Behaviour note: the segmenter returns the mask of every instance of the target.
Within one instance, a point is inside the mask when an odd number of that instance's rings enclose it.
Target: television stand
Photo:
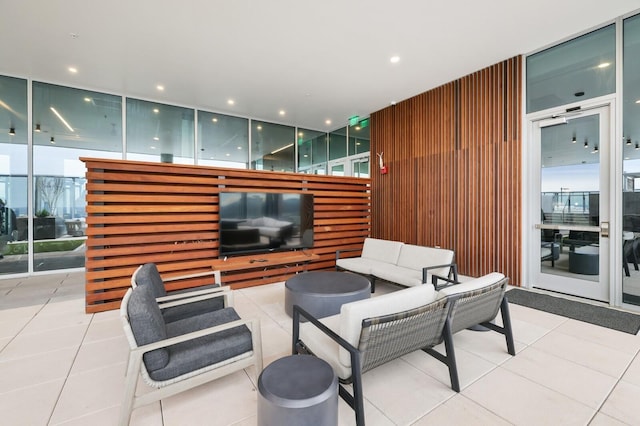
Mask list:
[[[216,259],[212,261],[212,267],[214,271],[219,271],[223,272],[222,283],[230,285],[232,289],[241,288],[286,280],[289,277],[299,272],[304,272],[308,263],[320,259],[319,255],[307,252],[299,251],[291,251],[287,252],[279,252],[255,254],[227,258],[226,260],[222,259]]]

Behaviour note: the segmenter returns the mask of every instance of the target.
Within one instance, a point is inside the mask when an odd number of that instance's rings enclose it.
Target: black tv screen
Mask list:
[[[220,227],[220,255],[228,255],[255,252],[261,252],[280,250],[289,250],[313,247],[313,214],[314,210],[313,195],[301,193],[237,192],[221,192],[219,197]]]

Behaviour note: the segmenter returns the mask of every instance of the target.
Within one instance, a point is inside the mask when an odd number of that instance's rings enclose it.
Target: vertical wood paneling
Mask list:
[[[130,285],[130,276],[139,265],[146,262],[155,262],[164,277],[211,271],[212,259],[217,259],[219,254],[219,193],[224,191],[291,192],[313,193],[314,197],[314,247],[309,252],[318,255],[319,259],[306,266],[308,270],[333,268],[335,264],[335,251],[339,249],[360,249],[365,237],[370,234],[370,179],[310,175],[112,160],[82,158],[87,168],[87,189],[86,312],[96,312],[118,308],[122,297]],[[303,269],[303,265],[280,265],[247,271],[226,271],[222,282],[236,288],[281,281]],[[210,277],[199,277],[166,286],[169,290],[192,287],[212,283]]]
[[[384,152],[390,174],[382,175],[372,171],[372,236],[423,245],[437,245],[455,250],[460,272],[466,275],[478,276],[492,271],[500,271],[509,276],[514,284],[519,283],[521,242],[520,228],[521,216],[521,178],[520,173],[521,151],[520,107],[521,101],[521,58],[515,57],[372,114],[371,125],[371,152]]]

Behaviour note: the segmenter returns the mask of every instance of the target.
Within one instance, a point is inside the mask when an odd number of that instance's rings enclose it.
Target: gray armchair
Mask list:
[[[260,325],[258,320],[242,320],[232,307],[224,308],[167,322],[163,316],[150,286],[140,285],[127,291],[121,305],[120,314],[125,334],[130,346],[130,352],[126,375],[126,383],[119,424],[127,425],[135,408],[170,396],[250,366],[255,366],[256,380],[262,369],[262,357]],[[140,376],[154,390],[137,395],[136,390]],[[188,306],[190,299],[172,302]],[[220,293],[205,296],[219,298],[225,296]]]
[[[219,271],[213,271],[202,274],[189,275],[170,278],[163,281],[157,267],[154,263],[147,263],[140,266],[133,274],[131,280],[132,288],[141,285],[150,287],[154,296],[159,304],[165,321],[170,322],[183,318],[221,309],[228,305],[227,300],[232,296],[229,290],[220,286]],[[199,287],[195,289],[191,288],[169,292],[166,291],[165,282],[175,281],[202,275],[213,275],[217,284]],[[208,295],[221,293],[226,297],[207,297]],[[191,303],[185,304],[178,301],[190,299]]]

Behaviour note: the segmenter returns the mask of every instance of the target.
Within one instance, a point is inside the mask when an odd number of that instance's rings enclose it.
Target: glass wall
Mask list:
[[[623,136],[624,140],[623,183],[623,251],[625,266],[623,276],[623,292],[622,297],[624,302],[640,306],[640,273],[637,269],[640,262],[640,14],[624,20],[623,35]]]
[[[27,80],[0,76],[0,275],[5,274],[23,273],[28,271],[28,261],[29,249],[26,241],[20,241],[18,223],[24,221],[26,231],[28,199],[27,177],[28,173],[28,157],[27,153],[28,141]]]
[[[169,163],[194,164],[193,150],[194,146],[194,110],[186,108],[127,98],[127,136],[126,140],[127,148],[127,160],[158,161]]]
[[[347,156],[347,127],[344,127],[329,133],[329,160],[334,160],[342,158]]]
[[[252,121],[252,132],[251,137],[252,145],[251,149],[252,169],[259,170],[290,172],[295,171],[295,128],[293,127],[258,121]]]
[[[198,164],[212,166],[238,168],[248,168],[249,162],[249,126],[248,119],[201,111],[198,111]]]
[[[597,97],[615,92],[615,62],[616,56],[615,25],[610,25],[527,57],[526,64],[527,112],[529,113]]]
[[[326,174],[327,148],[327,134],[324,132],[298,128],[298,171],[302,173],[321,174]]]
[[[84,266],[84,246],[86,222],[86,190],[85,167],[79,157],[122,158],[122,98],[118,96],[35,82],[33,86],[33,210],[34,271],[75,268]],[[25,242],[28,238],[27,216],[19,216],[18,221],[18,239]]]
[[[348,156],[365,153],[370,151],[370,143],[369,118],[361,121],[358,125],[350,126],[349,128],[348,151]]]
[[[125,97],[39,82],[30,83],[24,79],[0,76],[0,275],[78,268],[84,266],[84,256],[86,224],[86,170],[80,158],[84,157],[195,164],[212,166],[277,171],[328,174],[328,133],[197,110],[197,141],[195,125],[196,110],[126,97],[126,122],[122,120]],[[333,133],[332,159],[345,157],[347,152],[346,127]],[[368,146],[368,140],[358,135],[350,139],[353,151],[358,153]],[[29,200],[29,134],[32,142],[32,165],[31,204]],[[332,165],[332,174],[345,175],[345,165]],[[353,172],[365,177],[364,168],[360,167]],[[32,88],[32,98],[28,99],[29,83]],[[29,241],[33,241],[33,253],[29,252]],[[34,261],[30,270],[30,257]]]

